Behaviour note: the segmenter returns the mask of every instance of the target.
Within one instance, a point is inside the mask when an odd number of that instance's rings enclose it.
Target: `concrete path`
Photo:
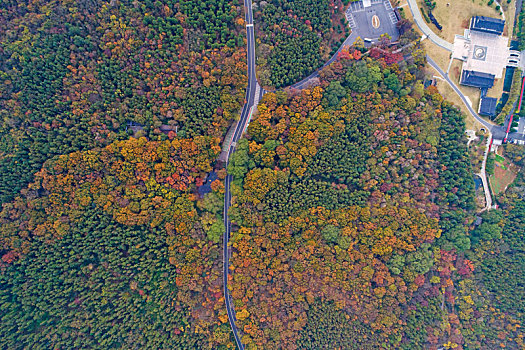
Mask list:
[[[415,22],[418,27],[432,42],[446,50],[452,52],[453,50],[453,44],[446,41],[433,32],[431,28],[427,24],[423,18],[417,4],[416,0],[407,0],[410,9],[413,16]]]
[[[494,0],[494,4],[495,2],[496,6],[499,6],[501,10],[500,10],[501,12],[502,20],[506,21],[504,20],[506,20],[505,15],[503,9],[501,5],[498,1],[499,0]]]
[[[438,72],[460,97],[473,117],[486,128],[489,136],[487,139],[486,149],[484,154],[484,158],[480,172],[478,175],[482,181],[484,189],[486,201],[486,207],[482,210],[490,210],[492,204],[492,200],[485,169],[486,167],[486,162],[490,148],[490,141],[492,140],[493,134],[497,134],[499,138],[503,139],[505,132],[502,127],[492,124],[477,114],[473,109],[466,98],[456,85],[452,82],[447,74],[427,55],[427,62]]]
[[[492,140],[492,136],[490,134],[487,140],[486,147],[480,173],[476,174],[481,178],[484,190],[485,195],[486,205],[484,209],[481,211],[490,210],[492,206],[492,200],[490,191],[488,181],[486,174],[486,163],[489,151],[490,151],[490,145]]]
[[[503,140],[506,136],[506,127],[499,125],[494,124],[491,122],[478,115],[476,111],[474,110],[470,101],[459,89],[457,86],[443,70],[427,55],[426,58],[429,65],[433,67],[445,80],[449,85],[458,95],[460,97],[467,108],[470,114],[492,134],[493,139],[498,140]],[[508,134],[508,139],[511,140],[521,141],[525,142],[525,135],[518,132]],[[510,114],[512,114],[517,104],[515,100],[514,106],[509,113],[506,120],[505,125],[507,125],[509,118]]]

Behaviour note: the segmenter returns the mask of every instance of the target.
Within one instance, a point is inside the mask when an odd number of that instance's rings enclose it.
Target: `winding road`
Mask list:
[[[413,17],[414,21],[420,30],[434,43],[444,49],[448,51],[453,51],[453,44],[443,39],[433,32],[432,30],[426,23],[422,16],[417,4],[416,0],[407,0],[409,7]]]
[[[495,138],[501,137],[501,140],[505,135],[505,130],[500,126],[493,124],[477,114],[477,113],[472,107],[464,95],[459,89],[455,83],[451,80],[447,73],[442,70],[439,66],[430,56],[426,55],[427,62],[437,71],[460,97],[470,113],[474,118],[492,133]]]
[[[290,88],[301,89],[306,87],[311,79],[318,77],[321,70],[336,60],[338,55],[342,49],[346,46],[352,46],[358,37],[357,33],[353,31],[345,40],[341,45],[334,55],[322,66],[316,70],[311,74],[307,77],[296,83],[288,87]]]
[[[258,101],[264,92],[258,85],[256,77],[255,46],[252,6],[251,0],[244,0],[246,29],[247,31],[247,50],[248,82],[245,103],[242,109],[241,115],[234,132],[228,151],[226,165],[228,164],[231,155],[235,152],[236,144],[241,137],[249,122],[252,113]],[[228,286],[229,262],[231,254],[231,249],[229,246],[229,242],[231,231],[231,222],[228,216],[228,210],[231,204],[231,196],[230,187],[233,179],[231,174],[226,176],[225,183],[225,198],[223,218],[225,227],[225,232],[223,236],[223,288],[228,317],[238,348],[242,350],[244,349],[238,334],[238,330],[235,324],[236,319],[235,315],[235,311],[232,304],[232,300]]]
[[[462,100],[465,105],[472,116],[488,130],[492,135],[494,139],[499,140],[503,140],[506,135],[506,127],[494,124],[482,117],[478,115],[476,111],[472,107],[464,95],[453,81],[452,81],[447,73],[443,71],[435,61],[433,61],[431,57],[427,55],[426,58],[429,65],[433,67],[439,73],[458,95]],[[511,139],[521,140],[525,140],[525,136],[516,132],[508,135]],[[508,122],[509,116],[507,116],[506,124]],[[509,114],[513,112],[514,108],[513,108]],[[516,101],[513,106],[516,107]]]

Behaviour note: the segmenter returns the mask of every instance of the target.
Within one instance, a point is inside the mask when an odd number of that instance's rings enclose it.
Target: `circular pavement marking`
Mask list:
[[[474,54],[475,58],[479,59],[483,59],[484,58],[486,54],[484,48],[478,47],[476,48],[475,49]]]

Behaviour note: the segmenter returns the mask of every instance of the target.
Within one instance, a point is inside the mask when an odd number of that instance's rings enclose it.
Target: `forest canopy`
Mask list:
[[[254,1],[255,21],[258,36],[262,43],[257,47],[258,57],[258,79],[262,86],[267,86],[279,88],[291,85],[301,80],[320,67],[338,48],[349,32],[349,28],[345,23],[342,11],[343,5],[341,1],[323,1],[301,0],[286,1],[280,0]]]
[[[381,347],[394,349],[485,348],[522,346],[522,334],[515,318],[479,295],[489,293],[474,273],[475,264],[464,255],[471,254],[471,229],[474,219],[473,183],[464,134],[464,121],[460,111],[442,98],[434,87],[424,89],[417,51],[406,62],[372,49],[367,58],[348,52],[338,61],[321,71],[321,85],[285,95],[268,93],[259,104],[257,117],[249,124],[247,138],[241,141],[227,171],[234,176],[231,217],[234,224],[232,268],[232,294],[236,309],[247,316],[237,320],[246,348],[289,349],[331,347],[350,349],[375,349]],[[500,319],[485,317],[496,313]]]
[[[344,47],[333,64],[322,69],[316,82],[303,90],[289,89],[265,93],[227,165],[220,155],[239,116],[247,85],[244,11],[242,2],[177,0],[132,0],[28,1],[0,0],[0,321],[0,348],[232,349],[236,347],[225,302],[234,306],[236,327],[246,349],[472,349],[523,348],[523,246],[525,185],[522,172],[506,193],[496,198],[502,209],[475,214],[474,186],[465,135],[464,116],[432,86],[425,88],[425,55],[408,23],[398,45],[406,47],[401,55],[383,41],[371,49]],[[292,85],[323,65],[348,34],[341,1],[255,1],[259,83],[273,89]],[[506,157],[523,166],[522,150],[506,146]],[[223,246],[225,211],[231,220],[230,242]],[[231,249],[227,281],[223,281],[223,254]],[[225,300],[224,282],[231,291],[231,300]]]
[[[242,28],[242,8],[224,1],[202,2],[170,0],[166,1],[80,1],[73,4],[67,1],[3,1],[0,5],[0,110],[2,118],[0,126],[0,203],[8,202],[27,185],[46,160],[58,155],[107,145],[116,140],[126,139],[132,134],[145,136],[153,140],[166,140],[170,132],[185,136],[207,135],[222,138],[237,114],[243,100],[246,81],[246,58]]]
[[[222,222],[225,171],[215,167],[227,128],[236,120],[243,101],[247,78],[242,5],[224,1],[202,2],[170,0],[160,1],[0,1],[0,174],[0,202],[4,204],[0,217],[0,348],[232,348],[233,344],[223,299],[219,240],[224,230]],[[198,191],[215,168],[218,176],[201,195]]]

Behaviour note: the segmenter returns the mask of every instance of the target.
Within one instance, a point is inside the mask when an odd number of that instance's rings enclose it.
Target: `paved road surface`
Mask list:
[[[504,128],[498,125],[493,124],[477,114],[477,113],[468,102],[466,98],[453,81],[449,77],[447,73],[445,73],[431,57],[427,55],[426,57],[427,61],[432,67],[438,71],[438,72],[453,89],[457,93],[464,103],[472,116],[480,123],[492,133],[495,139],[501,139],[505,136],[505,132]]]
[[[255,45],[252,6],[251,0],[244,0],[246,28],[247,30],[247,54],[248,76],[248,85],[246,91],[246,99],[241,114],[240,118],[233,135],[227,157],[228,164],[230,157],[236,148],[236,144],[241,137],[249,121],[253,109],[264,92],[258,85],[256,78],[255,69],[256,65],[255,60]],[[230,208],[231,198],[230,186],[233,179],[231,175],[227,175],[225,182],[225,200],[223,217],[225,228],[225,232],[223,236],[223,288],[228,317],[238,348],[242,350],[244,349],[238,334],[238,330],[235,323],[236,319],[235,315],[235,311],[232,304],[232,300],[228,286],[229,262],[231,251],[229,247],[229,242],[231,230],[231,223],[228,216],[228,209]]]
[[[332,63],[336,60],[339,53],[345,46],[349,47],[353,45],[358,36],[354,30],[346,39],[334,55],[321,67],[316,70],[311,74],[307,77],[296,83],[290,86],[290,88],[301,89],[306,88],[310,80],[319,76],[319,71],[325,67]]]
[[[247,53],[248,75],[248,84],[246,92],[246,100],[241,112],[240,118],[233,135],[227,157],[227,163],[234,152],[236,148],[236,144],[241,137],[246,128],[254,108],[265,91],[259,87],[256,77],[255,44],[252,5],[251,0],[244,0],[246,28],[247,30]],[[225,198],[223,218],[225,228],[225,232],[223,236],[223,288],[228,317],[236,343],[239,349],[243,350],[244,347],[240,340],[235,322],[236,320],[235,311],[232,304],[232,300],[228,286],[229,262],[231,251],[229,247],[229,243],[231,231],[231,223],[228,216],[228,210],[231,204],[231,194],[230,187],[233,180],[232,176],[228,175],[225,180]],[[336,53],[322,66],[324,67],[332,63],[344,46],[351,46],[357,37],[356,33],[351,33]],[[299,88],[309,80],[317,76],[320,69],[313,73],[308,77],[292,86]]]
[[[448,42],[440,37],[435,33],[431,29],[423,18],[417,4],[416,0],[407,0],[410,9],[413,16],[415,22],[418,27],[432,42],[448,51],[453,51],[453,44]]]

